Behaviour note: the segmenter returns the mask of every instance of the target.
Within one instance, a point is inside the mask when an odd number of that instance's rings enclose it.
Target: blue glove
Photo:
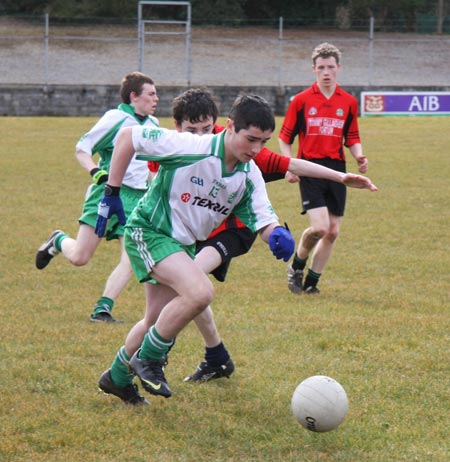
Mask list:
[[[108,220],[115,214],[117,214],[120,225],[125,225],[126,219],[121,199],[119,193],[120,188],[114,188],[106,184],[105,189],[105,194],[98,206],[98,213],[95,231],[96,235],[102,238],[105,234]]]
[[[295,247],[295,241],[291,233],[287,227],[277,226],[272,232],[269,237],[269,246],[274,256],[278,259],[283,259],[284,262],[287,262],[293,254]]]

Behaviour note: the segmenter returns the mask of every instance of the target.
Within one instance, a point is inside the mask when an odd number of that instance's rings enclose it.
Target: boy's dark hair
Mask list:
[[[205,88],[188,89],[173,100],[172,107],[173,118],[179,125],[186,120],[192,123],[200,122],[209,117],[213,118],[214,123],[216,122],[218,115],[218,109],[212,94]]]
[[[123,102],[127,104],[131,103],[130,95],[133,91],[139,96],[142,92],[144,84],[146,83],[154,85],[154,81],[148,76],[140,72],[134,72],[125,76],[122,80],[120,90],[120,95]]]
[[[275,119],[272,111],[267,101],[263,98],[257,95],[241,95],[237,97],[229,113],[229,119],[233,120],[236,133],[242,129],[246,129],[250,126],[254,126],[264,131],[268,130],[275,131]]]

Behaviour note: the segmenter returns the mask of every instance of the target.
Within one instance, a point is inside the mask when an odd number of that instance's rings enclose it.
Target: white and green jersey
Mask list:
[[[214,229],[232,212],[239,217],[248,228],[255,232],[268,225],[278,221],[268,197],[261,172],[253,161],[246,163],[238,163],[232,173],[226,173],[224,158],[224,141],[225,131],[217,135],[205,135],[201,136],[159,128],[133,127],[132,137],[137,159],[156,161],[160,163],[160,168],[147,193],[139,202],[127,223],[128,228],[152,228],[173,238],[184,245],[190,245],[199,240],[205,240]]]
[[[98,153],[100,157],[98,167],[104,170],[109,171],[114,144],[119,131],[121,128],[139,125],[150,127],[159,127],[158,119],[152,116],[148,116],[142,120],[137,117],[132,106],[124,103],[122,103],[115,109],[110,110],[105,113],[91,129],[91,130],[81,137],[76,146],[76,148],[84,151],[93,156]],[[123,184],[134,189],[147,189],[149,172],[147,163],[136,160],[134,156],[124,176]]]

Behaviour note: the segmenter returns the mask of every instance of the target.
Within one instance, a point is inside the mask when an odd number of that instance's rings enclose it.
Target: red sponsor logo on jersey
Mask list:
[[[181,200],[186,203],[189,202],[190,198],[191,198],[191,194],[187,192],[181,195]]]

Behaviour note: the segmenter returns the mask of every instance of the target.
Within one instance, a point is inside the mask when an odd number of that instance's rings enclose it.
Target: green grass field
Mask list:
[[[274,259],[260,239],[249,254],[233,261],[226,284],[215,283],[216,295],[213,307],[219,329],[237,367],[233,377],[198,386],[181,381],[203,358],[203,342],[193,325],[180,334],[166,373],[174,395],[169,401],[150,396],[151,408],[129,409],[120,400],[97,391],[97,378],[110,364],[130,327],[142,316],[144,305],[143,289],[133,279],[116,303],[115,316],[126,322],[119,325],[99,325],[88,322],[91,307],[103,289],[104,282],[118,260],[118,246],[105,242],[88,266],[75,269],[60,255],[42,273],[34,268],[35,251],[54,229],[60,228],[73,235],[78,229],[77,220],[89,178],[74,159],[74,143],[97,119],[91,118],[0,118],[2,145],[0,164],[2,195],[1,233],[0,462],[230,461],[258,461],[447,462],[450,458],[449,428],[450,418],[450,321],[449,196],[449,118],[373,118],[360,120],[364,149],[370,161],[368,174],[380,190],[376,193],[351,189],[341,235],[320,284],[322,293],[317,297],[294,297],[286,287],[286,264]],[[322,434],[310,433],[295,422],[290,409],[290,398],[298,382],[317,373],[336,378],[347,390],[350,406],[346,420],[337,430]],[[267,188],[281,221],[287,221],[297,240],[308,221],[299,214],[298,186],[276,181]],[[349,158],[349,171],[356,171],[354,160]],[[275,135],[269,146],[278,149]],[[171,126],[170,120],[161,119],[163,126]]]

